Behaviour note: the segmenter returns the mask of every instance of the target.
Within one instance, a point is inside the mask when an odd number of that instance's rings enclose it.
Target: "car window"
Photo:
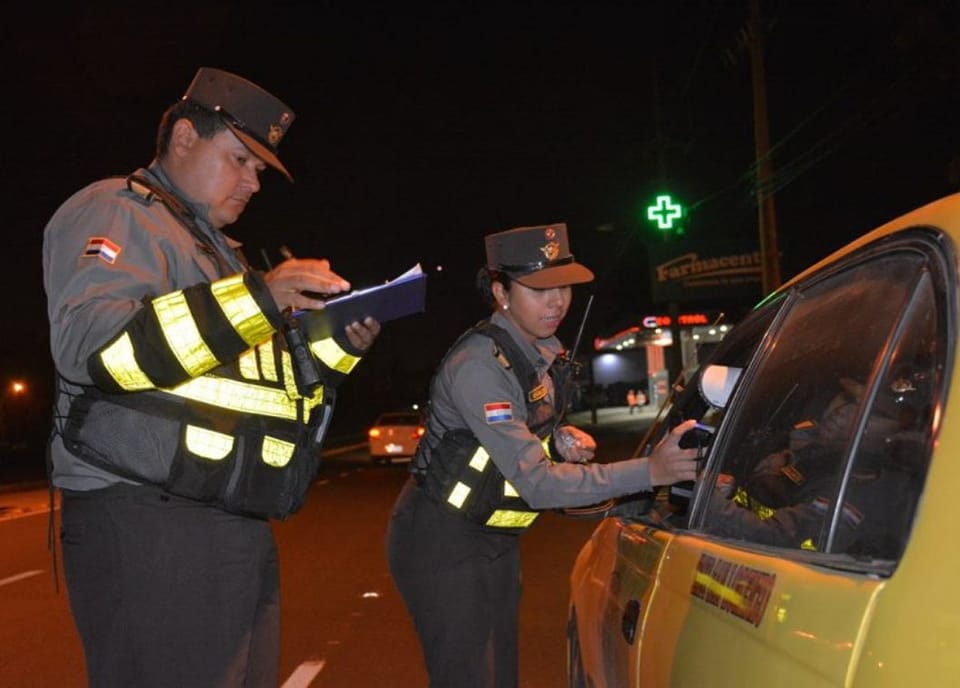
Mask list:
[[[930,456],[934,424],[935,394],[942,378],[942,368],[939,364],[945,343],[942,339],[945,329],[936,327],[936,302],[933,282],[929,274],[924,274],[896,339],[865,416],[845,481],[842,507],[833,510],[829,540],[825,546],[825,551],[875,559],[895,560],[902,554],[921,492]]]
[[[780,297],[754,311],[732,329],[713,351],[708,361],[681,387],[673,386],[676,393],[666,417],[652,427],[640,449],[641,454],[648,454],[669,429],[687,419],[695,419],[716,431],[721,426],[726,406],[712,406],[709,401],[713,395],[704,391],[704,377],[715,379],[718,367],[723,369],[721,375],[725,383],[739,382],[743,371],[754,357],[772,323],[776,319],[785,300]],[[685,527],[688,508],[695,486],[692,481],[677,484],[661,490],[662,494],[655,500],[654,514],[648,514],[654,522],[662,522],[674,527]],[[700,448],[705,463],[712,449],[709,443]]]
[[[793,291],[782,305],[768,341],[756,341],[751,351],[755,358],[738,382],[739,391],[727,413],[709,469],[701,478],[701,526],[706,533],[768,546],[877,559],[894,559],[903,549],[923,481],[932,435],[933,402],[943,356],[943,325],[939,325],[935,280],[928,257],[914,250],[876,256]]]

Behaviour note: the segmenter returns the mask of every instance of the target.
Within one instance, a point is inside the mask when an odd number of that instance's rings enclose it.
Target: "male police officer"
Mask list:
[[[276,152],[295,115],[284,103],[251,82],[218,69],[201,68],[181,100],[168,108],[159,126],[156,160],[128,177],[103,180],[81,189],[59,208],[45,229],[43,263],[53,355],[58,375],[57,415],[51,445],[52,483],[62,490],[62,547],[71,607],[84,647],[91,686],[276,686],[278,669],[278,563],[269,518],[284,518],[301,506],[315,473],[324,426],[332,407],[332,388],[349,372],[380,331],[372,318],[320,342],[304,341],[288,312],[323,307],[315,295],[349,290],[349,283],[332,271],[327,260],[287,260],[265,274],[250,269],[223,228],[236,221],[260,186],[260,175],[269,165],[290,178]]]

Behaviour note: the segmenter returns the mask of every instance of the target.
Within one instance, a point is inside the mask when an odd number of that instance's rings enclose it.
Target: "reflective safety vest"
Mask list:
[[[411,469],[418,483],[430,497],[454,512],[492,531],[507,533],[519,533],[531,526],[540,512],[531,508],[495,465],[487,451],[469,429],[453,429],[438,439],[428,436],[419,444]],[[502,366],[515,374],[525,392],[528,428],[540,439],[547,457],[552,460],[551,433],[555,419],[555,409],[546,397],[547,390],[540,384],[534,369],[507,331],[484,320],[463,336],[474,333],[489,337],[495,341],[494,355]],[[557,453],[556,460],[562,460]]]
[[[172,493],[215,505],[229,511],[267,518],[284,518],[301,507],[318,467],[320,446],[333,411],[334,388],[361,359],[343,335],[308,343],[324,384],[308,394],[298,390],[293,360],[281,333],[284,323],[260,272],[236,272],[207,240],[189,211],[152,179],[131,176],[127,184],[138,200],[148,206],[159,199],[211,256],[215,257],[224,277],[151,298],[116,335],[89,358],[86,369],[94,383],[75,396],[61,430],[64,446],[79,459],[123,478],[157,484]]]
[[[110,394],[89,386],[72,403],[62,433],[65,447],[86,462],[136,482],[156,483],[171,493],[209,503],[232,512],[281,520],[301,507],[319,466],[321,445],[332,415],[335,397],[333,388],[319,388],[310,399],[296,397],[287,351],[273,352],[282,367],[258,366],[258,378],[228,376],[226,367],[170,388],[126,394]],[[244,362],[252,355],[258,357],[274,347],[264,345],[241,357],[238,367],[248,376],[253,372]],[[138,427],[116,426],[118,417],[130,418],[129,411],[134,411]]]
[[[753,512],[756,516],[762,520],[766,520],[774,515],[775,509],[765,505],[748,494],[744,488],[738,486],[735,491],[731,499],[736,504]]]

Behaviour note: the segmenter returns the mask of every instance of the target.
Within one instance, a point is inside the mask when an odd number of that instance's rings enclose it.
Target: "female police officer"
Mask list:
[[[603,465],[585,463],[593,457],[595,444],[589,435],[571,426],[556,427],[551,367],[563,349],[555,334],[571,303],[571,285],[591,281],[594,275],[571,256],[565,224],[517,228],[485,237],[487,262],[478,275],[478,288],[494,312],[459,338],[446,355],[433,379],[427,432],[411,465],[412,476],[399,495],[388,529],[388,554],[392,576],[411,614],[423,651],[432,686],[509,688],[517,685],[517,631],[520,590],[519,534],[529,527],[542,509],[590,505],[608,499],[695,477],[695,451],[678,448],[678,438],[693,422],[678,426],[650,456]]]

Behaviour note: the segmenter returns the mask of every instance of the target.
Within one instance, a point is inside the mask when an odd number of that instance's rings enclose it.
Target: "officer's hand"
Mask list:
[[[372,345],[375,339],[380,332],[380,325],[378,321],[371,317],[366,317],[363,322],[353,322],[346,326],[345,331],[348,339],[353,346],[362,352],[366,352]]]
[[[689,419],[673,428],[671,432],[662,439],[648,458],[649,464],[649,478],[653,486],[669,485],[677,482],[696,479],[697,473],[697,448],[681,449],[678,444],[681,436],[695,426],[697,420]]]
[[[579,463],[587,463],[594,458],[597,446],[594,438],[587,433],[572,425],[566,425],[558,427],[554,434],[554,445],[564,460],[568,462]]]
[[[324,307],[324,302],[320,299],[312,298],[303,292],[310,292],[328,295],[350,290],[350,283],[332,271],[328,259],[297,259],[293,258],[285,261],[265,274],[265,279],[272,296],[280,309],[319,309]]]

